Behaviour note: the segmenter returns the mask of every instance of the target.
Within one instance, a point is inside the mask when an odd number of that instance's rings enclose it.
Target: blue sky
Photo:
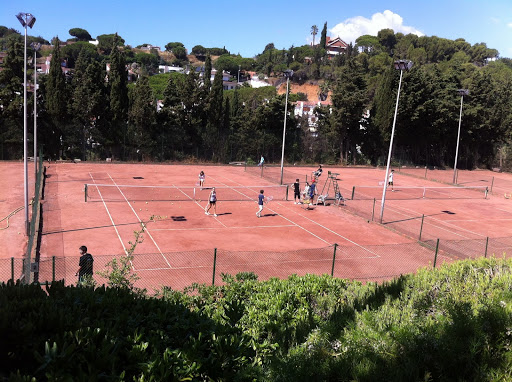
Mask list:
[[[38,19],[29,34],[43,37],[48,40],[57,35],[62,41],[70,38],[68,30],[77,27],[85,29],[94,37],[117,32],[130,45],[135,46],[147,43],[162,47],[169,42],[182,42],[189,51],[196,45],[207,47],[225,47],[232,53],[238,53],[247,58],[262,52],[266,44],[273,42],[276,48],[288,48],[293,45],[298,46],[311,42],[310,30],[312,25],[317,25],[320,32],[327,21],[328,35],[334,37],[338,36],[350,43],[363,34],[375,34],[382,28],[391,28],[398,32],[441,37],[450,39],[463,38],[471,44],[485,42],[489,48],[497,49],[502,57],[512,57],[512,0],[476,0],[384,1],[380,0],[319,2],[298,0],[293,2],[276,0],[262,0],[250,2],[219,0],[215,2],[197,1],[193,2],[177,1],[143,1],[125,0],[121,2],[106,0],[94,0],[66,2],[51,0],[43,1],[27,0],[0,0],[0,25],[14,28],[22,32],[22,28],[15,16],[19,12],[33,13]]]

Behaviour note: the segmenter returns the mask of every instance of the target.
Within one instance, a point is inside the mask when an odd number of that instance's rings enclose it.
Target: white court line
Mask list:
[[[119,233],[117,227],[114,222],[112,217],[106,204],[101,194],[101,192],[98,187],[98,194],[99,194],[103,204],[114,228],[125,253],[127,253],[127,250],[123,243]],[[89,171],[89,175],[94,183],[96,183],[91,173]]]
[[[379,255],[365,247],[349,239],[313,220],[305,216],[294,211],[287,207],[288,210],[294,212],[300,216],[319,226],[324,229],[353,244],[374,255],[368,258],[380,257]],[[331,245],[330,243],[314,234],[310,231],[296,223],[287,218],[282,215],[278,215],[304,230],[310,234]],[[277,202],[281,206],[285,206],[281,203]],[[223,176],[222,177],[232,181],[232,180]],[[276,213],[276,212],[269,208],[272,212]],[[241,183],[235,182],[239,184]]]
[[[205,211],[205,207],[202,207],[197,200],[195,200],[188,195],[184,192],[178,187],[173,184],[174,188],[175,187],[186,196],[202,209],[203,213]],[[220,221],[217,217],[213,216],[211,217],[213,217],[222,225],[226,228],[227,228],[225,224]]]
[[[116,183],[109,173],[106,174],[110,177],[110,178],[121,194],[139,221],[141,223],[144,225],[145,231],[148,235],[158,250],[169,267],[170,268],[172,268],[166,257],[163,254],[161,250],[149,231],[149,229],[146,224],[142,221],[120,188]],[[134,269],[135,271],[135,267],[133,267]]]
[[[450,231],[450,227],[454,228],[460,231],[464,231],[473,235],[484,237],[486,236],[478,233],[458,226],[438,219],[427,215],[425,217],[434,221],[438,223],[437,225],[432,223],[427,223],[436,228],[453,233],[454,233],[451,229]],[[414,214],[420,214],[417,211],[402,207],[387,207],[407,218],[420,218],[417,216],[412,216],[406,215],[399,211],[408,211]],[[465,239],[473,239],[463,234],[455,233],[457,236],[461,237]],[[387,224],[392,224],[392,222],[388,222]]]
[[[288,221],[292,224],[302,229],[311,235],[324,242],[328,244],[328,245],[332,245],[331,243],[326,240],[314,234],[310,231],[296,223],[287,218],[282,215],[277,213],[276,211],[267,206],[267,209],[284,219]],[[234,191],[236,191],[242,195],[249,197],[249,196],[237,190]],[[219,183],[224,184],[224,186],[229,187],[229,186],[222,182]],[[226,178],[227,179],[231,180],[232,179]],[[212,178],[212,179],[216,180],[213,178]],[[242,185],[239,183],[238,183],[238,184]]]

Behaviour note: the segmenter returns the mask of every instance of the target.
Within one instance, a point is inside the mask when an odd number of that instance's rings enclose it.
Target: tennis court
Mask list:
[[[432,250],[418,244],[418,240],[475,240],[512,236],[512,201],[490,194],[485,196],[481,189],[443,189],[439,183],[395,172],[396,193],[388,190],[382,225],[377,223],[380,211],[380,197],[385,170],[373,168],[327,168],[318,183],[318,193],[326,192],[328,171],[337,174],[339,188],[347,200],[344,206],[315,206],[309,211],[293,203],[293,190],[276,184],[275,178],[280,169],[269,167],[258,173],[239,166],[168,165],[139,164],[58,163],[48,166],[43,210],[43,226],[40,250],[41,265],[54,257],[67,259],[65,267],[57,275],[68,283],[75,283],[79,246],[86,245],[95,258],[95,271],[113,257],[125,253],[134,239],[134,231],[139,231],[144,223],[144,239],[135,249],[134,270],[152,285],[168,285],[180,287],[196,282],[211,282],[213,256],[219,255],[223,272],[254,271],[264,278],[272,276],[285,277],[294,273],[329,273],[334,267],[332,248],[337,243],[336,264],[343,264],[334,271],[334,276],[368,280],[383,279],[410,272],[433,263]],[[299,177],[301,184],[316,168],[286,167],[284,181],[289,184]],[[203,213],[212,186],[217,190],[217,217]],[[256,217],[258,192],[261,188],[274,199],[264,207],[262,219]],[[196,184],[200,170],[206,171],[206,179],[203,191]],[[439,255],[438,262],[451,261],[454,257],[447,250]],[[351,199],[354,188],[366,190],[366,197]],[[14,256],[4,250],[2,257]],[[46,266],[40,272],[50,272]]]

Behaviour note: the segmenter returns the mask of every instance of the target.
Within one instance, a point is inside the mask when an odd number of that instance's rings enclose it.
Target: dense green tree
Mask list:
[[[180,46],[177,46],[173,48],[172,52],[178,60],[183,60],[187,58],[187,53],[185,48]]]
[[[206,93],[210,91],[211,83],[212,66],[212,62],[210,54],[208,53],[206,57],[204,69],[204,73],[203,80]],[[218,72],[222,73],[222,69],[221,69],[217,67]]]
[[[110,69],[108,73],[109,98],[110,102],[109,107],[109,113],[111,126],[108,130],[102,131],[106,140],[105,144],[109,150],[112,150],[114,145],[121,141],[121,137],[123,137],[123,143],[126,132],[128,105],[127,73],[125,61],[123,53],[118,48],[119,43],[117,33],[112,42],[112,51],[110,55]]]
[[[107,55],[108,55],[112,52],[113,46],[120,47],[120,46],[124,46],[125,42],[125,40],[120,37],[117,33],[113,34],[105,34],[97,36],[98,44],[98,48],[102,51]]]
[[[23,152],[23,77],[23,54],[24,44],[13,39],[10,39],[6,57],[4,59],[3,69],[0,73],[0,106],[0,127],[0,143],[2,146],[2,157],[5,153],[5,158],[0,159],[9,159],[20,158]]]
[[[84,53],[90,58],[98,59],[99,58],[96,47],[92,44],[82,41],[80,41],[75,43],[67,45],[62,48],[61,55],[62,59],[66,60],[67,64],[67,67],[71,68],[75,68],[75,63],[79,56],[82,51],[86,51]]]
[[[90,41],[93,39],[92,38],[88,31],[84,29],[80,28],[71,28],[68,33],[72,36],[77,37],[75,38],[79,41]]]
[[[225,159],[225,152],[224,148],[225,134],[223,127],[223,87],[222,72],[218,70],[215,75],[211,90],[209,93],[206,104],[206,127],[203,133],[203,148],[205,152],[205,157],[214,161],[217,161]]]
[[[69,140],[73,138],[73,127],[69,125],[68,112],[69,93],[64,74],[61,65],[60,40],[55,37],[49,72],[46,80],[45,93],[46,109],[55,132],[60,135],[61,149],[62,153],[58,154],[67,156],[66,149],[74,144]]]
[[[134,152],[133,154],[140,159],[144,161],[152,158],[155,153],[155,144],[157,140],[155,135],[156,107],[153,95],[147,75],[141,75],[132,89],[130,93],[129,124],[128,133],[128,143]]]
[[[206,48],[205,48],[201,45],[197,45],[193,47],[191,52],[193,55],[200,56],[200,57],[205,56],[207,52]]]
[[[327,22],[325,22],[321,33],[320,48],[324,49],[326,48],[327,36]]]
[[[174,53],[174,49],[178,47],[185,48],[185,46],[180,42],[170,42],[165,45],[165,50]]]

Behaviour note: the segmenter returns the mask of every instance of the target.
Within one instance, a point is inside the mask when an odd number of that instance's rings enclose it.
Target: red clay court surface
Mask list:
[[[413,234],[406,236],[350,213],[345,207],[319,205],[308,211],[293,202],[293,189],[289,193],[289,201],[275,199],[264,207],[262,218],[257,219],[257,190],[245,186],[275,186],[271,182],[246,172],[242,166],[159,165],[132,164],[60,163],[48,165],[43,212],[43,231],[40,251],[42,264],[53,256],[69,258],[67,266],[57,275],[68,283],[75,282],[79,246],[86,245],[95,258],[95,272],[114,255],[121,255],[134,239],[133,231],[140,230],[140,222],[146,222],[144,241],[137,245],[133,267],[138,275],[152,286],[167,285],[178,288],[197,282],[212,282],[213,249],[217,248],[221,255],[218,260],[223,272],[233,273],[242,270],[253,270],[263,278],[270,276],[285,277],[294,273],[330,273],[332,260],[332,244],[339,244],[336,260],[343,267],[336,266],[335,276],[372,280],[413,272],[433,261],[432,250],[420,246]],[[419,223],[418,216],[425,214],[424,235],[450,240],[460,240],[512,236],[512,199],[505,199],[502,192],[512,191],[499,190],[488,198],[422,199],[396,199],[388,190],[385,213],[385,225],[404,224],[411,227]],[[22,163],[0,163],[0,176],[8,183],[0,192],[0,211],[3,217],[23,203]],[[339,173],[340,187],[346,199],[354,185],[378,186],[383,180],[385,170],[363,168],[325,168],[318,187],[321,192],[329,170]],[[97,184],[177,187],[169,192],[170,200],[154,200],[142,189],[135,199],[125,195],[122,188],[112,187],[104,191],[99,199],[84,202],[84,183]],[[10,228],[0,231],[0,242],[9,244],[0,247],[0,258],[22,257],[25,235],[16,233],[23,227],[23,211],[10,218]],[[218,187],[217,217],[204,215],[206,200],[188,201],[176,200],[172,193],[189,195],[202,169],[206,175],[205,187]],[[442,184],[408,176],[395,172],[395,186],[442,186]],[[251,201],[224,201],[223,192],[225,187],[235,187],[249,197]],[[477,177],[499,177],[506,184],[512,181],[512,175],[487,172],[466,172]],[[315,168],[286,168],[304,180]],[[450,261],[450,257],[440,255],[437,262]],[[363,201],[347,200],[347,207]],[[148,221],[152,215],[156,220]]]

